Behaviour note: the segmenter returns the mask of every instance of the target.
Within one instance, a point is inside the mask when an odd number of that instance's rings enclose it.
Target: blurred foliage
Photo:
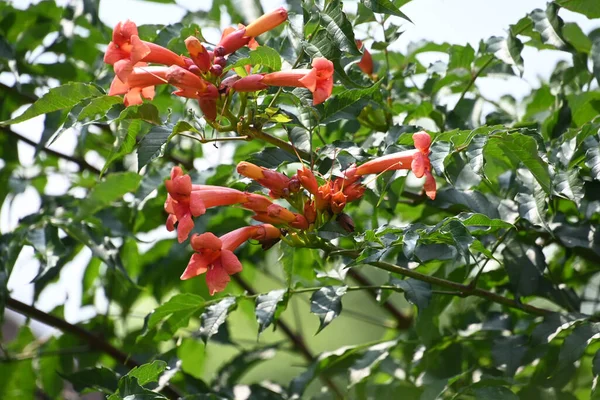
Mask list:
[[[424,127],[433,137],[431,161],[439,188],[436,200],[428,200],[411,174],[390,171],[370,180],[365,197],[344,209],[354,220],[355,233],[347,233],[336,220],[314,233],[328,246],[306,248],[279,243],[267,252],[250,243],[236,252],[244,268],[224,293],[210,299],[203,279],[178,280],[193,251],[164,232],[164,181],[173,165],[183,165],[195,182],[257,191],[236,173],[234,165],[243,159],[288,173],[298,164],[296,155],[260,140],[200,143],[187,137],[190,131],[207,140],[225,136],[204,123],[196,104],[171,96],[167,87],[158,88],[155,100],[125,109],[120,98],[106,95],[114,73],[102,60],[112,31],[98,19],[99,0],[84,0],[61,6],[46,0],[22,9],[0,1],[0,104],[0,203],[9,212],[27,199],[30,188],[42,199],[40,209],[0,236],[0,309],[10,308],[62,330],[62,335],[39,341],[25,323],[14,340],[2,346],[0,390],[1,399],[68,398],[67,390],[104,393],[109,398],[167,399],[289,398],[524,399],[596,399],[600,359],[599,345],[600,261],[600,29],[588,33],[559,17],[560,8],[600,19],[600,3],[589,0],[556,0],[507,27],[505,36],[486,39],[477,46],[426,42],[412,43],[404,53],[393,46],[408,18],[400,9],[408,0],[360,0],[353,12],[344,12],[339,1],[289,1],[289,23],[258,39],[266,49],[252,55],[242,50],[228,58],[228,65],[239,70],[249,63],[260,71],[310,64],[313,57],[323,56],[335,62],[334,95],[323,104],[313,107],[305,90],[271,90],[247,101],[255,125],[310,155],[314,169],[326,176],[376,156],[412,148],[412,134]],[[47,314],[13,300],[6,285],[23,247],[32,247],[35,253],[34,302],[61,277],[61,270],[89,248],[82,281],[68,281],[82,291],[81,305],[96,309],[95,317],[74,326],[64,321],[62,306]],[[247,23],[246,12],[263,13],[258,1],[254,10],[242,9],[235,0],[214,0],[210,11],[188,12],[178,25],[138,27],[142,38],[184,53],[183,40],[192,33],[202,38],[200,27],[218,27],[225,13],[235,22]],[[527,67],[521,54],[525,47],[566,53],[570,60],[558,62],[549,78],[520,101],[507,93],[497,101],[483,97],[475,81],[480,78],[519,78]],[[220,235],[249,223],[249,214],[237,207],[212,209],[196,221],[195,231]],[[16,124],[44,114],[39,142],[26,138]],[[366,76],[357,66],[362,55],[354,40],[359,38],[372,53],[375,74]],[[51,145],[64,134],[77,138],[72,152]],[[50,177],[62,176],[69,188],[57,195]],[[22,145],[34,148],[34,163],[23,163]],[[205,169],[203,155],[220,154],[219,164]],[[429,65],[420,62],[424,53],[448,55]]]

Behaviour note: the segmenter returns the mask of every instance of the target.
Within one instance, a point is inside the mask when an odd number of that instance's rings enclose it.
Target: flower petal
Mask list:
[[[421,131],[416,133],[412,136],[414,142],[415,148],[416,148],[422,152],[426,153],[428,154],[430,147],[431,143],[431,139],[430,135],[426,132],[425,131]]]
[[[230,275],[241,272],[243,267],[241,263],[237,257],[232,251],[228,250],[222,250],[221,255],[221,264],[225,271]]]
[[[413,159],[411,164],[411,168],[416,177],[420,178],[425,174],[426,166],[425,156],[421,153],[417,152],[413,155]]]
[[[206,232],[206,233],[194,235],[191,240],[191,244],[194,250],[199,252],[206,249],[214,251],[221,250],[222,246],[222,241],[216,236],[210,232]]]
[[[178,223],[177,229],[178,235],[178,239],[179,243],[183,243],[188,237],[190,233],[194,227],[194,223],[192,218],[190,214],[186,213],[181,217],[177,215]]]
[[[197,191],[192,191],[190,195],[190,211],[193,216],[196,217],[200,216],[206,213],[206,208],[204,203],[201,197],[201,194]]]
[[[426,171],[425,176],[426,178],[424,186],[425,192],[428,197],[432,200],[434,200],[436,196],[436,189],[437,191],[435,178],[433,176],[430,171]]]
[[[148,45],[143,42],[137,35],[132,35],[130,40],[132,45],[130,57],[131,63],[135,64],[143,59],[150,54],[151,51]]]
[[[220,263],[216,263],[206,274],[206,282],[211,296],[218,292],[223,291],[226,287],[230,280],[229,276]]]
[[[201,254],[195,253],[191,257],[187,267],[186,268],[180,278],[182,280],[186,280],[207,272],[209,264],[208,262]]]

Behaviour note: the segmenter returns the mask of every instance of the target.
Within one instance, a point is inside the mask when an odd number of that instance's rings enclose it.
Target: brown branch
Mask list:
[[[276,321],[277,326],[292,342],[297,351],[304,357],[306,361],[312,364],[316,359],[312,354],[302,336],[292,330],[293,329],[280,319]],[[244,289],[250,295],[255,296],[258,294],[256,290],[238,274],[232,275],[232,276],[236,283]],[[321,376],[322,381],[330,388],[337,398],[344,399],[344,395],[331,379],[325,376]]]
[[[34,307],[21,302],[9,296],[6,302],[6,306],[14,311],[52,327],[59,329],[63,332],[71,334],[85,341],[90,347],[103,352],[121,364],[131,369],[142,365],[123,352],[101,338],[86,330],[78,326],[71,324],[64,320],[55,316],[46,313]],[[164,392],[170,399],[176,399],[183,396],[178,390],[171,385],[163,387]]]
[[[50,155],[55,156],[74,163],[78,165],[81,170],[87,170],[96,174],[100,174],[100,170],[93,166],[83,159],[72,156],[44,147],[42,147],[41,150]],[[27,138],[15,132],[9,128],[0,126],[0,131],[1,131],[11,136],[16,138],[18,140],[28,144],[33,147],[37,148],[40,144]]]

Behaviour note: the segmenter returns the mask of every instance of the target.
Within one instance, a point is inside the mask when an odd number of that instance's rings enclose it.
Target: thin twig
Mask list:
[[[62,319],[44,312],[34,307],[21,302],[13,298],[9,297],[6,302],[6,306],[14,311],[52,327],[56,328],[63,332],[71,334],[88,343],[90,347],[98,350],[108,355],[121,364],[131,369],[141,365],[127,354],[116,348],[106,341],[90,332],[78,326],[69,323]],[[183,396],[179,391],[171,385],[164,387],[163,391],[169,398],[176,399]]]

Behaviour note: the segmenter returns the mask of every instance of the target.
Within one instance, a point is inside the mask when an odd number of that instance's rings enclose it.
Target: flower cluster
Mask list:
[[[317,178],[312,170],[303,165],[292,177],[279,172],[247,162],[240,162],[237,166],[237,171],[240,175],[251,179],[269,191],[267,195],[245,192],[230,188],[218,186],[192,184],[190,176],[183,173],[180,167],[173,167],[170,179],[165,181],[168,194],[165,204],[165,210],[168,214],[166,225],[169,231],[177,230],[178,242],[184,242],[189,236],[194,227],[194,218],[203,215],[208,208],[220,206],[237,206],[253,212],[253,219],[264,224],[244,227],[226,234],[218,238],[210,232],[192,236],[191,243],[195,252],[181,278],[187,279],[206,273],[206,279],[211,295],[224,289],[229,281],[229,276],[242,270],[242,266],[233,251],[246,241],[251,239],[259,241],[266,249],[287,234],[293,239],[301,240],[306,233],[319,228],[334,216],[345,230],[353,231],[353,223],[349,216],[342,213],[347,203],[361,198],[366,190],[360,179],[365,175],[382,173],[389,170],[410,169],[418,177],[425,177],[425,194],[432,199],[436,198],[436,184],[432,175],[429,157],[431,138],[426,132],[419,132],[412,135],[416,149],[396,153],[373,159],[359,166],[354,165],[344,171],[343,176],[332,179]],[[273,201],[277,199],[287,200],[291,208],[286,208]]]
[[[223,103],[225,94],[230,90],[241,92],[251,92],[263,90],[270,86],[285,86],[306,88],[312,92],[314,104],[322,103],[331,95],[333,87],[333,64],[325,58],[314,58],[311,69],[295,69],[259,74],[251,74],[241,77],[232,73],[228,76],[224,76],[228,56],[244,46],[255,49],[259,46],[254,38],[287,21],[287,10],[280,8],[262,16],[247,26],[240,25],[236,28],[229,28],[224,31],[218,44],[211,51],[193,35],[184,40],[189,56],[179,55],[164,47],[140,39],[136,24],[131,21],[120,22],[114,29],[112,38],[104,57],[104,62],[114,66],[115,77],[110,87],[109,95],[124,95],[125,106],[142,104],[143,99],[153,99],[156,85],[170,84],[178,89],[173,94],[198,101],[199,106],[208,121],[214,121],[217,117],[218,106]],[[149,63],[162,65],[148,66]],[[248,73],[252,70],[247,68]]]

